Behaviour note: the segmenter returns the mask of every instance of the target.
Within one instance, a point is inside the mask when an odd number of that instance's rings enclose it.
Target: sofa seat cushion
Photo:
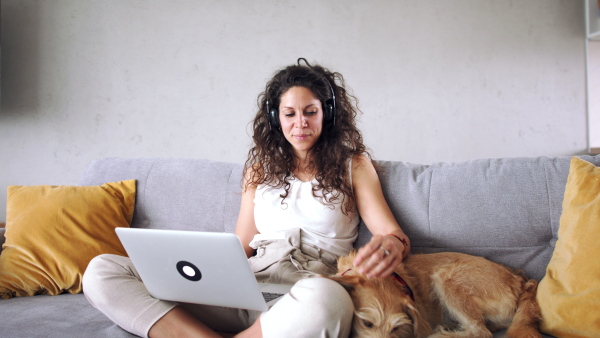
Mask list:
[[[98,310],[91,306],[83,294],[67,294],[57,296],[41,295],[30,297],[18,297],[0,301],[0,317],[2,321],[0,328],[0,337],[42,337],[49,338],[82,337],[90,338],[99,337],[124,338],[135,337],[115,324]]]

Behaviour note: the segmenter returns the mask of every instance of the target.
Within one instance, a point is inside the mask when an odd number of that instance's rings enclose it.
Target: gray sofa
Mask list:
[[[517,269],[522,269],[526,275],[539,280],[543,277],[556,241],[564,189],[569,169],[569,157],[545,158],[523,158],[482,159],[455,163],[438,163],[423,165],[400,162],[379,161],[381,181],[386,198],[396,218],[411,240],[414,252],[456,251],[482,256]],[[137,179],[137,200],[132,226],[137,227],[230,232],[234,232],[240,201],[241,165],[196,159],[153,159],[107,158],[91,163],[81,178],[81,185],[95,185],[129,179]],[[62,294],[58,296],[43,295],[0,300],[0,337],[131,337],[90,305],[82,294]],[[364,245],[371,235],[362,223],[356,247]],[[586,160],[600,166],[600,157],[581,156]]]

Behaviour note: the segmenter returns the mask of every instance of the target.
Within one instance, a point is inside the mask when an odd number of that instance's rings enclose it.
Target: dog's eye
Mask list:
[[[372,322],[366,320],[362,320],[363,325],[368,328],[373,328],[373,326],[374,326]]]
[[[400,325],[394,326],[391,331],[392,334],[399,334],[402,336],[404,335],[401,333],[406,333],[411,331],[407,331],[408,329],[409,324],[402,324]],[[404,331],[400,332],[398,331],[402,330]]]

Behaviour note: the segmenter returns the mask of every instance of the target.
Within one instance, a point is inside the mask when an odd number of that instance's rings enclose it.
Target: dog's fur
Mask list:
[[[416,254],[406,259],[395,271],[407,284],[414,294],[415,301],[411,301],[408,290],[392,276],[385,278],[368,278],[357,271],[352,265],[356,252],[338,260],[338,274],[329,278],[338,282],[348,290],[354,303],[355,309],[352,332],[354,337],[491,337],[494,330],[508,328],[506,337],[542,337],[539,332],[540,312],[536,299],[537,282],[519,275],[508,268],[480,257],[457,253]]]

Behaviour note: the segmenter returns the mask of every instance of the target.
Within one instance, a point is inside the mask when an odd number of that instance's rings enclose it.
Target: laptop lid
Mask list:
[[[238,237],[230,233],[222,233],[134,228],[121,228],[116,228],[116,232],[150,294],[155,298],[173,301],[266,311],[269,307],[263,297],[260,286],[257,282]],[[278,290],[284,293],[289,291],[290,286],[284,286]]]

